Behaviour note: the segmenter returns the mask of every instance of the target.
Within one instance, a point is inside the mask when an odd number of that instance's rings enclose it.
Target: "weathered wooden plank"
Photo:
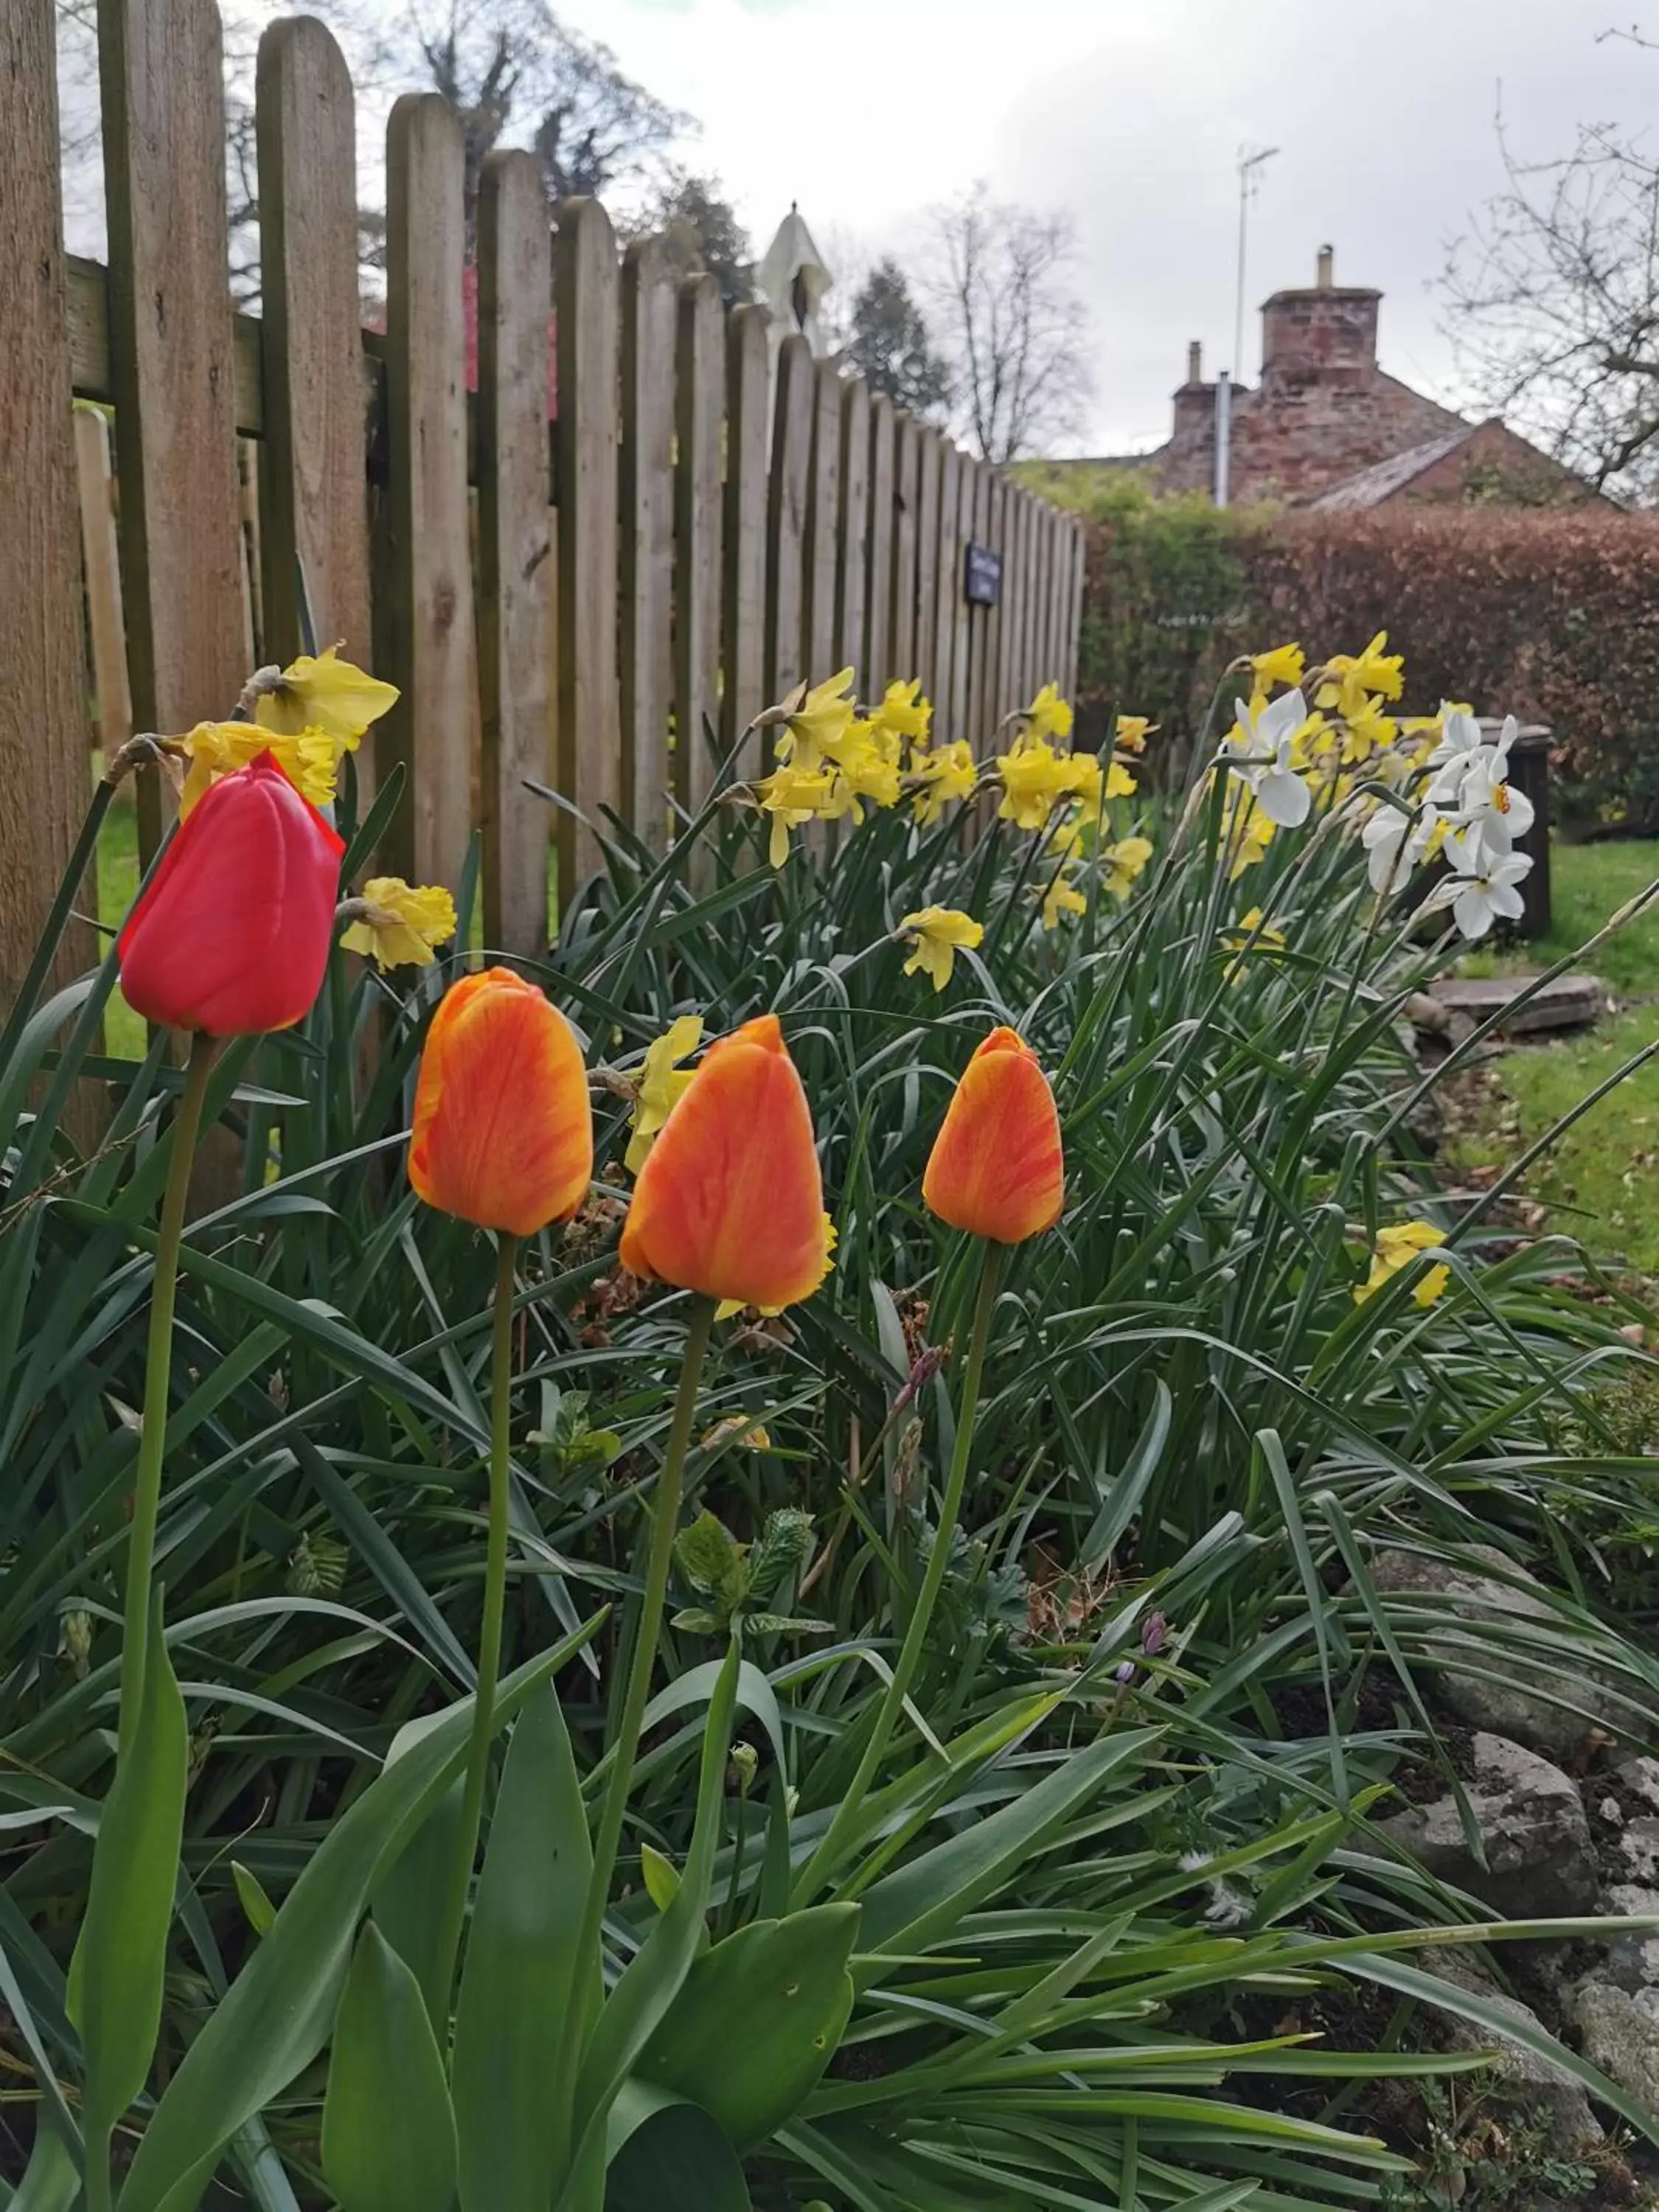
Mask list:
[[[724,544],[722,742],[728,755],[766,702],[767,516],[769,475],[767,310],[747,305],[732,312],[727,327],[727,404]]]
[[[591,830],[561,811],[557,825],[560,906],[565,908],[580,880],[598,870],[601,857],[597,838],[603,805],[620,810],[622,775],[617,675],[619,276],[614,234],[609,218],[598,201],[576,196],[560,208],[556,250],[558,438],[558,788],[592,823]]]
[[[916,545],[915,674],[921,678],[923,696],[932,700],[936,690],[939,531],[941,441],[937,431],[923,427],[918,433],[918,478]]]
[[[1071,664],[1077,550],[1072,519],[1061,513],[1057,522],[1059,550],[1059,598],[1056,613],[1055,679],[1064,697],[1072,698],[1074,689]]]
[[[813,408],[812,446],[805,537],[803,627],[806,672],[812,682],[821,682],[842,665],[836,657],[837,523],[842,471],[842,379],[836,362],[828,358],[817,363]]]
[[[257,491],[258,455],[251,442],[238,439],[236,447],[239,598],[241,613],[243,665],[251,671],[265,664],[259,645],[263,629],[263,613],[258,603],[260,586],[258,552],[258,509]]]
[[[838,520],[836,642],[831,658],[836,669],[849,665],[861,676],[865,641],[871,447],[869,387],[860,378],[846,381],[842,392],[841,482]]]
[[[955,538],[963,458],[953,444],[941,441],[939,458],[939,487],[935,557],[935,614],[933,657],[934,729],[944,741],[954,742],[967,736],[966,731],[952,720],[952,659],[954,602],[952,586]]]
[[[891,586],[894,508],[895,410],[886,394],[872,395],[870,416],[870,507],[866,568],[866,664],[861,688],[867,699],[878,700],[890,673]]]
[[[483,163],[478,204],[478,635],[480,710],[480,817],[483,841],[484,928],[488,945],[525,957],[541,954],[549,937],[548,865],[552,818],[546,802],[524,789],[526,778],[547,785],[554,774],[553,583],[547,380],[548,317],[552,277],[548,207],[538,164],[526,151],[493,152]]]
[[[369,564],[365,473],[365,375],[360,325],[355,112],[351,80],[337,41],[316,18],[300,16],[271,23],[260,40],[256,76],[262,287],[260,510],[265,653],[283,665],[305,647],[300,600],[301,570],[319,647],[341,641],[349,657],[365,663],[371,653]]]
[[[100,0],[98,16],[108,251],[109,384],[116,408],[120,471],[122,583],[133,712],[139,726],[173,733],[232,710],[248,672],[243,660],[231,309],[228,292],[222,35],[214,0]],[[163,813],[161,779],[148,775],[139,784],[140,851],[148,859],[159,839]]]
[[[895,415],[893,547],[889,622],[889,680],[910,681],[916,674],[916,582],[919,489],[919,426],[907,410],[898,410]]]
[[[672,792],[679,807],[692,814],[701,810],[713,785],[715,764],[710,740],[719,723],[722,563],[721,482],[725,373],[723,317],[718,283],[704,272],[684,280],[678,297],[675,540],[674,690],[676,720]]]
[[[963,587],[965,545],[972,535],[981,464],[964,453],[959,464],[957,503],[949,560],[941,563],[941,586],[947,587],[951,635],[951,656],[950,726],[974,743],[976,734],[970,710],[972,633]]]
[[[66,256],[68,279],[67,303],[74,395],[112,405],[115,398],[111,363],[107,270],[100,264],[76,255]],[[240,435],[258,437],[264,434],[261,319],[240,311],[233,316],[234,407],[236,430]],[[376,365],[366,361],[363,368],[366,383],[379,373]]]
[[[0,747],[9,798],[0,814],[0,1009],[9,1006],[21,985],[85,811],[89,792],[88,743],[76,548],[76,461],[70,414],[70,372],[58,182],[53,9],[49,0],[10,0],[0,17],[0,471],[7,520],[0,541]],[[88,933],[76,926],[60,952],[60,973],[84,965],[91,950]]]
[[[400,759],[408,767],[409,789],[387,842],[396,865],[426,883],[459,884],[471,828],[477,717],[471,536],[466,465],[465,349],[462,290],[464,145],[460,122],[449,104],[435,94],[408,94],[395,102],[389,118],[387,148],[387,393],[390,544],[384,588],[392,664],[384,672],[401,687],[401,701],[377,726],[380,773]]]
[[[668,744],[672,678],[675,367],[678,313],[678,282],[659,239],[646,238],[629,244],[622,273],[622,395],[621,628],[622,806],[624,817],[654,853],[665,849],[668,834]]]
[[[1068,696],[1075,698],[1081,683],[1082,635],[1084,617],[1087,602],[1089,544],[1086,526],[1080,518],[1073,522],[1074,567],[1066,662]]]
[[[133,732],[119,578],[114,483],[107,417],[99,408],[82,403],[73,411],[84,584],[87,599],[98,741],[106,756],[114,751]]]
[[[983,611],[984,646],[981,677],[984,726],[987,741],[994,738],[1000,718],[1001,669],[1000,661],[1004,604],[1000,592],[995,605]],[[990,475],[985,544],[1003,562],[1006,578],[1006,520],[1009,486],[1000,471]]]
[[[816,387],[815,365],[806,337],[796,331],[784,339],[777,358],[771,472],[768,511],[765,693],[769,701],[781,701],[804,675],[805,547]]]
[[[1019,702],[1019,688],[1023,680],[1022,635],[1025,519],[1024,496],[1018,485],[1009,483],[1004,526],[1005,550],[1002,630],[998,700],[999,719],[1005,718]]]
[[[987,653],[990,619],[989,610],[980,605],[968,605],[963,592],[969,631],[969,722],[975,750],[983,751],[995,725],[987,687]],[[982,464],[976,469],[973,515],[964,538],[964,552],[968,543],[988,545],[990,535],[990,510],[994,477],[990,466]]]

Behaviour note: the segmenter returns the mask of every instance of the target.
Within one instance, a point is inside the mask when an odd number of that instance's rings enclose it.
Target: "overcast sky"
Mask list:
[[[1641,126],[1659,111],[1659,56],[1596,34],[1638,14],[1639,0],[556,0],[565,18],[610,42],[629,72],[703,123],[687,158],[722,175],[760,249],[794,198],[823,246],[844,237],[868,252],[915,243],[922,209],[984,177],[1000,196],[1071,210],[1080,237],[1079,283],[1091,311],[1096,393],[1089,450],[1123,450],[1161,439],[1189,337],[1203,338],[1206,368],[1232,364],[1239,147],[1279,145],[1251,211],[1244,373],[1255,375],[1259,301],[1275,287],[1310,283],[1319,243],[1334,244],[1338,280],[1382,289],[1381,359],[1395,374],[1455,403],[1454,369],[1431,290],[1449,238],[1502,179],[1492,119],[1500,96],[1513,147],[1532,159],[1566,150],[1581,120]]]

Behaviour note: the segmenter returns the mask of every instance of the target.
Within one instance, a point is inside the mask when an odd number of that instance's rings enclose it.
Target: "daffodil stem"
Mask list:
[[[498,1235],[496,1277],[492,1320],[491,1415],[486,1566],[473,1720],[454,1861],[438,1950],[434,1986],[441,2010],[447,2010],[480,1830],[491,1743],[495,1731],[495,1709],[501,1655],[509,1534],[512,1334],[517,1238],[503,1231]]]
[[[629,1667],[624,1698],[597,1833],[582,1923],[574,1951],[580,1975],[592,1975],[592,1988],[599,1988],[600,1942],[656,1656],[681,1503],[684,1465],[695,1419],[702,1372],[715,1311],[715,1301],[700,1295],[692,1299],[670,1434],[653,1507],[646,1580]],[[574,2145],[574,2100],[583,2045],[591,2018],[585,2003],[572,2004],[555,2081],[554,2118],[561,2142]]]
[[[919,1667],[948,1568],[964,1497],[985,1358],[995,1305],[1003,1248],[986,1239],[963,1379],[953,1453],[939,1522],[933,1535],[922,1586],[872,1729],[854,1779],[842,1797],[829,1829],[796,1883],[793,1901],[798,1907],[810,1902],[821,1880],[831,1873],[850,1832],[860,1818]]]
[[[179,1253],[182,1241],[191,1173],[200,1133],[209,1078],[218,1048],[218,1040],[200,1032],[194,1034],[172,1135],[172,1151],[156,1243],[147,1349],[144,1397],[136,1474],[125,1587],[118,1747],[122,1756],[130,1751],[142,1704],[169,1399]]]

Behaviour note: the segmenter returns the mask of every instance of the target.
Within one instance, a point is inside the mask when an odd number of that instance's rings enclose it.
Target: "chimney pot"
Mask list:
[[[1320,289],[1331,289],[1334,285],[1334,247],[1327,243],[1318,249],[1316,265],[1316,287]]]
[[[1188,384],[1195,385],[1202,381],[1201,341],[1194,340],[1189,342],[1188,359]]]

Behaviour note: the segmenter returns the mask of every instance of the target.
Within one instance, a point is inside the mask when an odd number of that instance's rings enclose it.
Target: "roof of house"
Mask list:
[[[1302,503],[1312,510],[1364,510],[1382,505],[1431,468],[1462,447],[1480,426],[1462,422],[1455,428],[1389,457],[1331,485]]]

